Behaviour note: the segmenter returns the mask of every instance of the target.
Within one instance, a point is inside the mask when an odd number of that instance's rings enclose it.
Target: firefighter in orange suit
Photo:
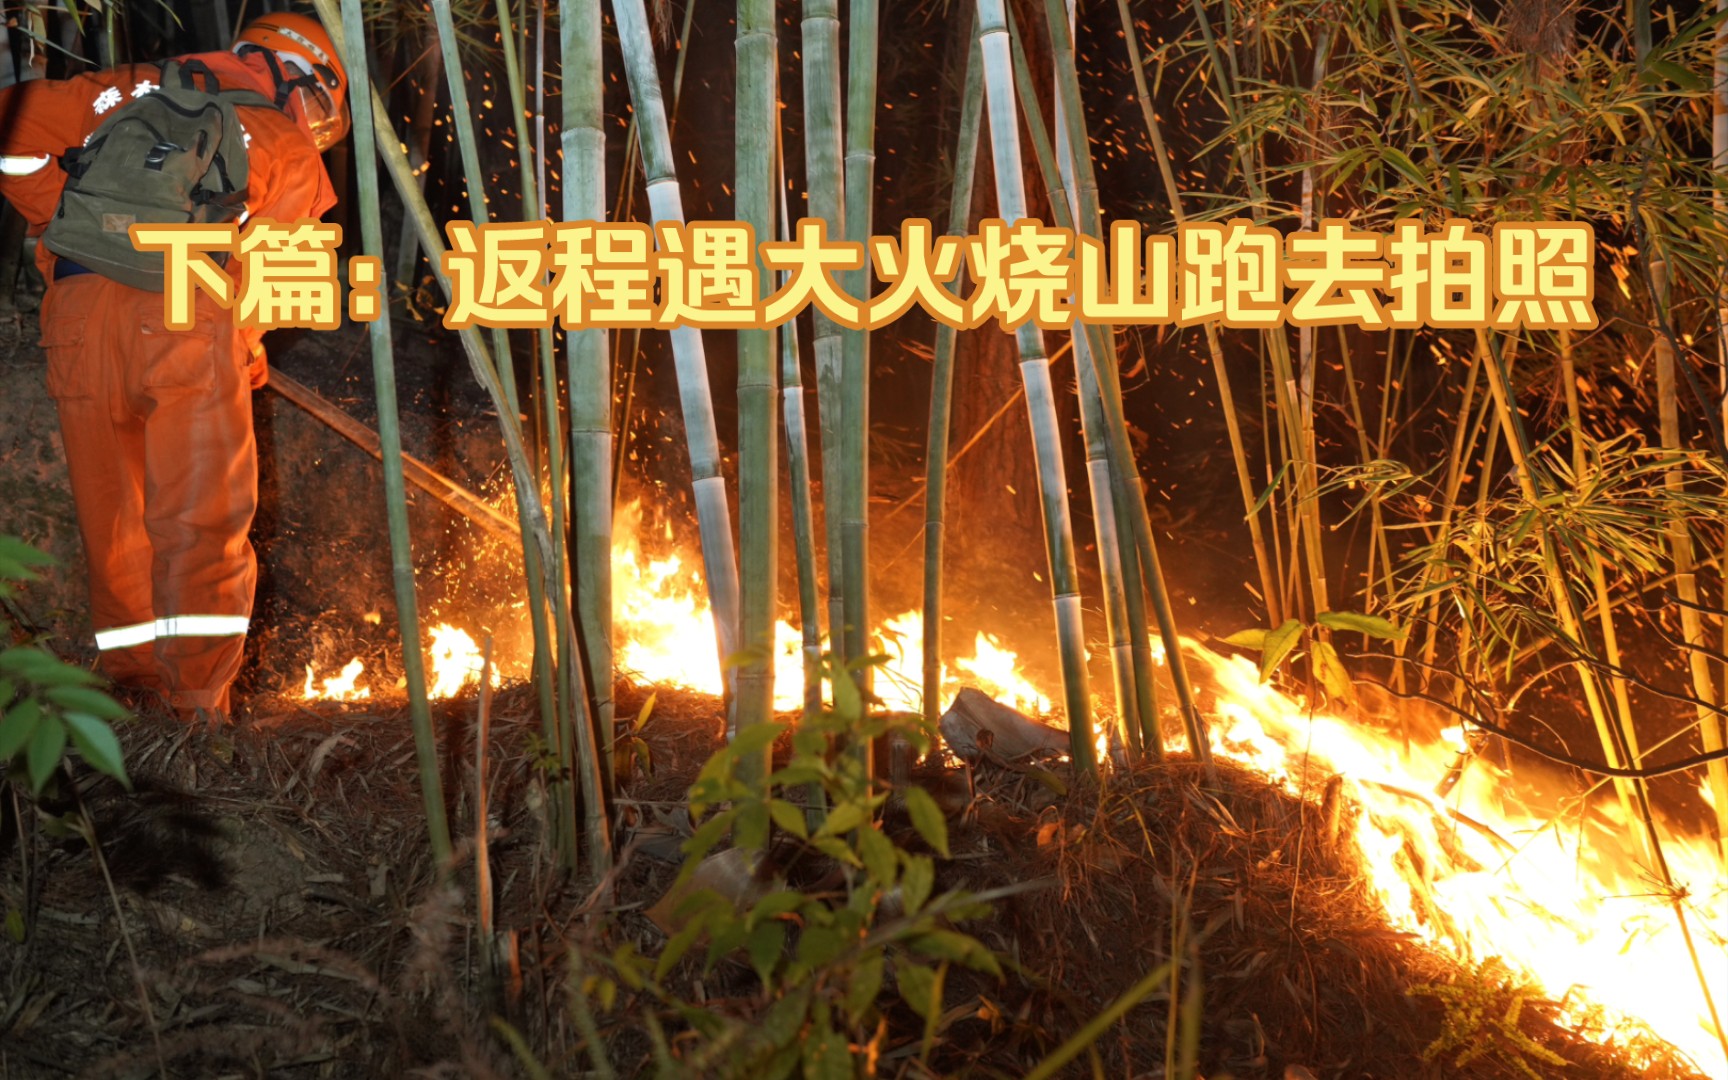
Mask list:
[[[230,313],[199,292],[196,325],[188,331],[165,330],[163,295],[120,284],[55,255],[39,243],[36,257],[49,286],[41,311],[42,343],[48,354],[48,387],[57,405],[88,568],[92,616],[101,669],[118,683],[158,691],[184,719],[226,720],[230,685],[239,670],[253,602],[257,560],[248,537],[257,502],[257,466],[250,393],[266,380],[260,332],[236,327]],[[346,77],[330,38],[314,18],[279,12],[249,23],[230,52],[197,55],[227,90],[255,90],[278,105],[238,107],[248,152],[245,216],[285,220],[322,216],[336,200],[320,155],[347,133]],[[127,96],[149,92],[160,70],[153,65],[136,65],[54,81],[30,81],[0,92],[0,190],[39,235],[55,212],[66,177],[55,161],[70,147],[78,147]]]

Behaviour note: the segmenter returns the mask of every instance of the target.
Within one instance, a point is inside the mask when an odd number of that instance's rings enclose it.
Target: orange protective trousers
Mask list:
[[[92,613],[102,669],[115,681],[158,689],[176,709],[226,710],[229,686],[239,669],[256,582],[256,558],[248,537],[257,502],[257,463],[246,347],[229,313],[200,294],[193,330],[165,330],[162,297],[88,273],[63,278],[51,285],[41,313],[49,390],[56,401],[88,568]]]

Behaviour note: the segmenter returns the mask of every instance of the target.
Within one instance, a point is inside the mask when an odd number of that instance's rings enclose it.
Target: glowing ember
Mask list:
[[[323,679],[321,689],[316,686],[313,664],[306,665],[306,679],[303,689],[303,697],[308,700],[356,701],[371,698],[371,688],[357,686],[357,681],[364,671],[364,662],[356,656],[336,675]]]

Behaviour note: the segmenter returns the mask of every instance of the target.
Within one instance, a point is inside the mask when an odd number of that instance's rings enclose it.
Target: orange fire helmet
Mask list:
[[[298,101],[301,116],[319,150],[327,150],[347,134],[349,123],[346,108],[348,80],[334,43],[316,18],[295,12],[279,12],[256,18],[241,31],[232,50],[241,54],[256,48],[292,67],[296,74],[286,79],[280,78],[279,106],[292,97]]]

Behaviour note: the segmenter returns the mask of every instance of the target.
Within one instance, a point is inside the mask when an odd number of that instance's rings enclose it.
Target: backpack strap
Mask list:
[[[288,77],[275,53],[260,46],[248,44],[240,49],[238,54],[244,56],[257,53],[262,55],[270,68],[277,87],[274,105],[278,110],[284,110],[292,93],[303,86],[315,90],[320,88],[321,84],[316,74],[307,73]]]
[[[189,58],[182,61],[168,61],[163,64],[161,81],[165,86],[176,73],[182,88],[189,90],[197,90],[197,77],[202,76],[205,82],[205,91],[214,94],[221,92],[220,81],[203,60]]]

